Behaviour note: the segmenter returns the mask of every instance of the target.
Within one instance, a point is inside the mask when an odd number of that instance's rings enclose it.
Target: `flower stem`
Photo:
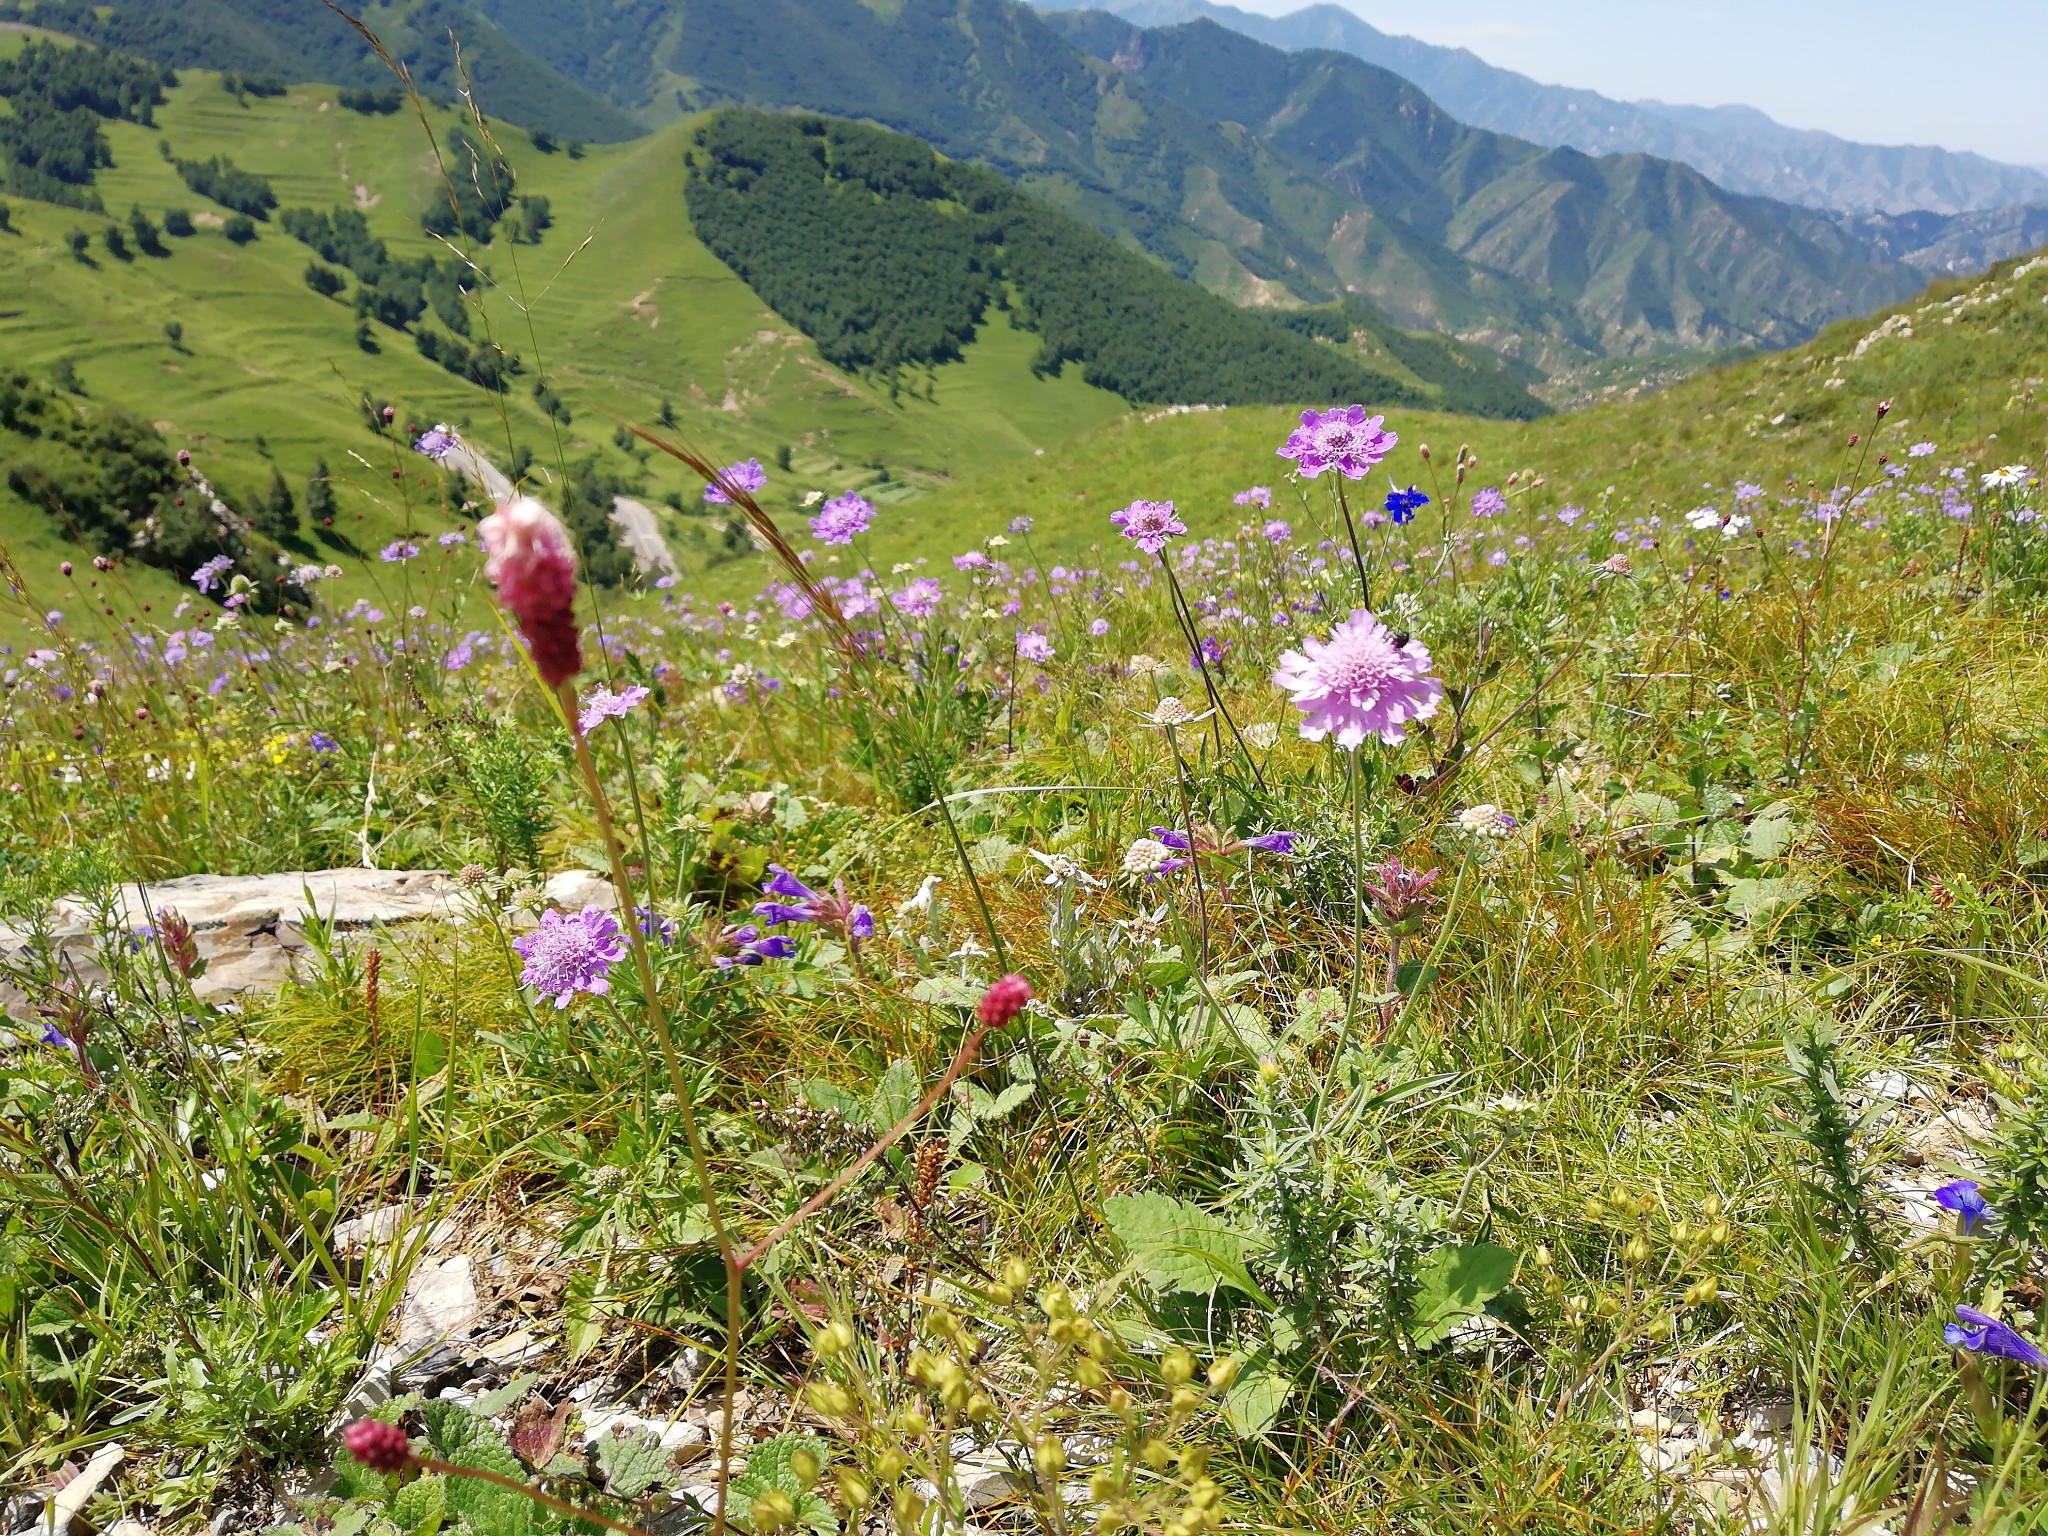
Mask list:
[[[641,1528],[555,1497],[519,1480],[488,1469],[447,1462],[435,1457],[414,1454],[413,1460],[421,1469],[445,1475],[477,1478],[511,1490],[573,1519],[591,1522],[627,1536],[648,1536]],[[721,1480],[721,1506],[723,1502],[723,1484]]]

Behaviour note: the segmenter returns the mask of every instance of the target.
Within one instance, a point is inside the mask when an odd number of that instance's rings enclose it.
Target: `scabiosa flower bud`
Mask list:
[[[987,1028],[1000,1028],[1006,1026],[1022,1012],[1032,997],[1032,990],[1028,982],[1018,974],[1007,974],[988,988],[977,1007],[977,1018]]]
[[[464,865],[458,873],[457,880],[462,887],[474,889],[483,885],[490,879],[490,871],[484,866],[472,863]]]
[[[365,1418],[349,1424],[344,1433],[344,1443],[349,1454],[358,1462],[378,1472],[391,1473],[401,1471],[414,1459],[408,1436],[398,1425]]]
[[[478,532],[487,553],[485,573],[496,587],[500,603],[516,617],[530,647],[537,670],[550,688],[556,688],[582,669],[579,633],[574,613],[576,570],[567,533],[557,518],[537,500],[519,496],[479,523]]]

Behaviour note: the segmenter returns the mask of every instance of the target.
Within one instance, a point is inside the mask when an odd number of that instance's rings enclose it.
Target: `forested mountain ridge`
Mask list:
[[[318,83],[390,91],[396,82],[358,31],[317,0],[175,0],[0,0],[0,21],[30,23],[177,68],[217,69],[261,83]],[[645,131],[632,116],[545,64],[463,0],[390,0],[357,8],[393,55],[405,62],[422,94],[441,103],[457,100],[465,76],[492,113],[520,127],[542,130],[569,141],[618,142]]]
[[[1460,121],[1553,147],[1570,147],[1595,155],[1645,153],[1686,163],[1729,190],[1841,211],[1964,213],[2048,200],[2048,177],[2043,168],[2003,164],[1979,155],[1927,146],[1871,145],[1786,126],[1751,108],[1690,106],[1615,100],[1590,90],[1546,84],[1488,63],[1469,51],[1384,32],[1339,5],[1316,4],[1275,18],[1204,0],[1114,0],[1106,8],[1141,27],[1156,28],[1205,19],[1285,50],[1327,49],[1347,52],[1408,78]],[[1044,11],[1070,9],[1058,0],[1037,0]]]
[[[980,165],[943,160],[918,139],[842,120],[731,109],[718,114],[698,132],[687,197],[697,235],[783,316],[811,336],[827,359],[848,370],[895,370],[956,360],[991,307],[1013,308],[1021,325],[1039,336],[1038,370],[1076,364],[1087,382],[1140,404],[1192,401],[1246,405],[1338,396],[1414,406],[1427,397],[1315,340],[1182,281]],[[1540,414],[1527,392],[1510,388],[1499,402],[1505,414]],[[1450,399],[1484,409],[1476,388]],[[1333,339],[1349,341],[1352,327],[1345,321]]]

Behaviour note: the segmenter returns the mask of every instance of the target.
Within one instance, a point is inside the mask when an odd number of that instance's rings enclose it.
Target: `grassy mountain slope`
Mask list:
[[[358,32],[316,0],[178,0],[175,5],[129,0],[89,5],[83,0],[5,0],[0,18],[25,20],[180,68],[208,68],[289,82],[384,88],[393,84],[388,70]],[[461,0],[382,0],[354,8],[395,56],[406,63],[422,93],[439,102],[454,103],[467,79],[484,111],[523,127],[542,129],[564,138],[610,143],[639,135],[642,125],[595,93],[554,71]],[[450,35],[460,41],[459,67]]]
[[[1266,16],[1204,0],[1118,0],[1107,8],[1141,27],[1158,28],[1204,19],[1280,48],[1342,50],[1403,76],[1462,122],[1548,146],[1573,148],[1592,155],[1647,154],[1688,164],[1728,189],[1814,207],[1850,211],[1959,213],[2048,200],[2048,178],[2037,168],[2001,164],[1981,156],[1925,146],[1877,146],[1786,126],[1751,108],[1705,108],[1616,101],[1589,90],[1548,85],[1490,64],[1469,51],[1382,32],[1340,5],[1315,4],[1282,16]],[[1043,0],[1042,9],[1067,9],[1055,0]]]
[[[1766,200],[1730,195],[1684,165],[1638,155],[1592,159],[1572,150],[1552,150],[1457,123],[1408,82],[1347,54],[1323,51],[1284,52],[1206,21],[1146,32],[1097,12],[1050,17],[1069,36],[1128,76],[1198,114],[1240,120],[1257,136],[1380,216],[1567,307],[1576,323],[1574,339],[1589,352],[1630,356],[1673,345],[1705,349],[1784,344],[1809,336],[1818,325],[1901,297],[1918,286],[1918,275],[1871,252],[1824,216]],[[1402,284],[1361,259],[1354,270],[1364,291],[1407,323]]]
[[[359,398],[394,401],[405,422],[457,421],[502,462],[526,448],[545,473],[594,454],[613,475],[639,477],[650,504],[671,493],[693,512],[668,524],[687,550],[706,546],[698,487],[657,455],[641,465],[611,443],[616,420],[651,422],[668,399],[686,436],[722,459],[790,450],[791,472],[773,472],[772,503],[793,512],[805,489],[862,485],[882,503],[1031,454],[1126,410],[1123,402],[1080,381],[1033,376],[1037,340],[995,318],[956,362],[921,372],[901,396],[836,371],[693,238],[683,203],[685,125],[631,144],[592,149],[582,161],[505,140],[522,191],[550,197],[556,222],[536,247],[496,242],[477,256],[504,287],[485,300],[490,330],[528,369],[501,399],[427,362],[404,332],[373,324],[375,354],[357,348],[351,309],[312,292],[302,278],[312,253],[270,223],[245,247],[222,238],[219,213],[191,194],[160,152],[221,154],[271,180],[283,207],[357,206],[398,257],[435,252],[417,221],[439,181],[415,120],[342,112],[327,88],[238,102],[214,77],[192,71],[157,115],[158,131],[110,124],[115,165],[98,173],[98,189],[110,210],[191,208],[203,219],[193,238],[166,240],[168,256],[115,260],[99,237],[111,221],[41,204],[13,203],[14,234],[0,234],[0,333],[9,363],[45,377],[69,361],[94,407],[124,408],[158,424],[173,447],[190,446],[223,488],[237,494],[267,485],[273,465],[301,491],[317,457],[326,457],[343,503],[336,529],[365,553],[404,530],[453,527],[416,461],[368,429]],[[8,542],[55,551],[49,516],[0,491]],[[562,396],[574,420],[558,430],[529,392],[541,376]],[[74,259],[64,240],[73,227],[90,231],[89,266]],[[366,581],[378,569],[337,546],[322,546]],[[167,321],[183,326],[178,347],[164,337]],[[432,114],[444,138],[456,118]]]
[[[2039,457],[2048,428],[2048,252],[1964,282],[1942,281],[1909,305],[1832,327],[1803,347],[1696,374],[1655,396],[1530,423],[1488,422],[1415,411],[1388,414],[1402,441],[1385,467],[1395,481],[1439,489],[1416,450],[1429,443],[1440,471],[1461,442],[1478,454],[1480,466],[1465,488],[1504,484],[1511,471],[1545,482],[1516,500],[1527,511],[1612,501],[1666,517],[1706,503],[1723,506],[1736,479],[1753,480],[1775,491],[1826,489],[1861,468],[1865,483],[1879,475],[1878,453],[1920,477],[1907,450],[1923,440],[1938,443],[1944,462],[1971,461],[1983,468]],[[1244,486],[1248,464],[1270,466],[1253,477],[1275,486],[1275,512],[1286,516],[1285,461],[1273,456],[1293,420],[1284,410],[1236,409],[1217,414],[1132,416],[1098,430],[1055,459],[1035,461],[1020,474],[967,483],[918,504],[884,531],[877,555],[951,551],[998,530],[1018,514],[1035,517],[1037,546],[1047,558],[1076,558],[1098,545],[1104,558],[1122,558],[1106,515],[1136,497],[1178,496],[1183,514],[1198,533],[1228,534],[1246,519],[1229,497]],[[1682,561],[1683,527],[1660,557]],[[1431,507],[1421,521],[1432,536],[1439,508]],[[1893,408],[1873,432],[1877,402]]]

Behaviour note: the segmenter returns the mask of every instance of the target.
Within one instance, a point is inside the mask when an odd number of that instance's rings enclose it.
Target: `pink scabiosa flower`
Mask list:
[[[942,586],[937,579],[929,577],[914,578],[903,590],[890,594],[890,601],[900,611],[910,618],[926,618],[935,611],[943,594]]]
[[[543,914],[539,929],[514,941],[513,948],[525,961],[520,981],[562,1009],[579,993],[603,994],[609,991],[609,968],[626,957],[629,945],[615,917],[599,908],[591,905],[576,915],[552,911]]]
[[[1299,727],[1302,738],[1317,742],[1332,734],[1341,748],[1355,751],[1372,735],[1391,747],[1404,741],[1408,722],[1432,718],[1443,696],[1443,685],[1428,673],[1432,660],[1421,642],[1394,635],[1367,610],[1359,609],[1335,628],[1327,642],[1305,637],[1302,650],[1284,651],[1272,679],[1304,715]]]
[[[520,497],[506,503],[479,524],[477,530],[487,554],[485,573],[495,586],[500,603],[515,616],[531,650],[536,669],[550,688],[556,688],[582,669],[579,633],[574,613],[576,585],[575,561],[565,528],[547,508],[531,497]]]
[[[1147,554],[1158,556],[1171,539],[1188,533],[1187,527],[1175,514],[1173,502],[1150,501],[1141,499],[1112,514],[1109,521]]]
[[[1055,654],[1055,649],[1049,638],[1041,632],[1030,631],[1019,634],[1016,647],[1018,656],[1024,660],[1039,664],[1051,661]]]
[[[1270,509],[1272,495],[1270,487],[1254,485],[1233,495],[1233,503],[1238,506],[1256,506],[1262,509]]]
[[[1300,423],[1276,454],[1295,460],[1301,476],[1313,479],[1332,469],[1347,479],[1362,479],[1391,452],[1398,442],[1398,434],[1383,429],[1384,416],[1367,416],[1365,407],[1356,404],[1323,412],[1304,410]]]

